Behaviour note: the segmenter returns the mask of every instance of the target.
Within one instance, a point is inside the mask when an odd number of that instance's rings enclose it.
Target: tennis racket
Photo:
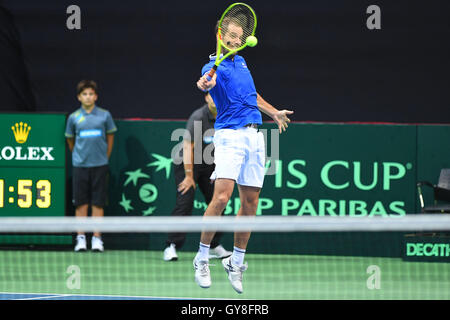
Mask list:
[[[257,42],[255,35],[255,33],[257,22],[257,18],[253,9],[245,3],[234,3],[227,8],[220,18],[218,26],[217,39],[216,60],[214,65],[207,75],[208,82],[212,78],[221,62],[231,55],[232,55],[248,46],[255,46]]]

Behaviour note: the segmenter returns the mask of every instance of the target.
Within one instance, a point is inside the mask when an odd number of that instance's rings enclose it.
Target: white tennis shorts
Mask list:
[[[265,172],[265,143],[263,133],[254,128],[244,127],[239,129],[220,129],[215,131],[214,138],[214,155],[215,171],[211,174],[211,179],[224,178],[235,180],[238,185],[257,187],[261,188],[263,184]]]

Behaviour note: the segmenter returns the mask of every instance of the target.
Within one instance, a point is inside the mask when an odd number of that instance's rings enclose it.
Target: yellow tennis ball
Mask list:
[[[246,38],[246,42],[248,46],[253,47],[257,45],[258,41],[256,37],[254,36],[249,36]]]

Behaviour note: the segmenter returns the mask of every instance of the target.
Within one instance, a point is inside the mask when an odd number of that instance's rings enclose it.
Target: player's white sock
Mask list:
[[[233,252],[231,258],[231,260],[232,264],[239,267],[243,265],[244,261],[244,258],[246,250],[244,249],[239,248],[235,246],[233,248]]]
[[[210,245],[204,244],[200,242],[199,249],[198,254],[197,252],[196,259],[199,260],[209,260],[209,253]]]

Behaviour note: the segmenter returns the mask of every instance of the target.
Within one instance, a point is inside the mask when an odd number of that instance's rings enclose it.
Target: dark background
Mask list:
[[[394,0],[384,1],[344,0],[262,1],[245,1],[254,8],[258,17],[257,36],[260,44],[243,52],[261,95],[278,108],[288,108],[295,111],[292,119],[298,121],[345,121],[423,123],[450,123],[450,117],[450,6],[449,1],[428,1]],[[215,48],[213,29],[216,21],[231,1],[179,1],[57,0],[0,0],[0,111],[43,111],[70,112],[79,107],[74,88],[80,79],[91,78],[98,82],[100,91],[99,105],[110,110],[114,118],[186,119],[202,102],[202,95],[195,85],[203,65]],[[81,30],[68,30],[66,7],[76,3],[81,9]],[[367,6],[375,4],[381,8],[381,30],[367,30]]]

